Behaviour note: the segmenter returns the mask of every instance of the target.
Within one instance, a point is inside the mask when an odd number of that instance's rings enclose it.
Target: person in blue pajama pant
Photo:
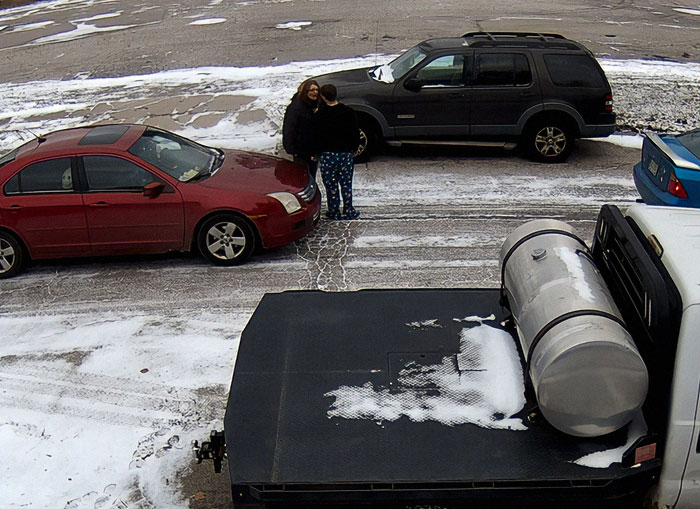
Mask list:
[[[322,152],[320,156],[320,169],[323,182],[326,189],[327,206],[328,208],[327,216],[331,219],[355,219],[359,217],[359,212],[355,210],[352,204],[352,184],[354,169],[354,157],[352,153],[326,152]],[[343,215],[340,214],[340,198],[338,188],[339,186],[343,201]]]
[[[359,127],[355,113],[352,109],[337,101],[337,91],[335,86],[327,84],[320,87],[320,94],[323,104],[315,116],[315,126],[317,151],[319,155],[319,167],[326,192],[328,210],[326,216],[331,220],[346,219],[357,219],[360,214],[354,208],[352,202],[353,197],[352,186],[354,167],[354,153],[359,144]],[[340,196],[342,196],[343,206],[342,215],[340,208]]]

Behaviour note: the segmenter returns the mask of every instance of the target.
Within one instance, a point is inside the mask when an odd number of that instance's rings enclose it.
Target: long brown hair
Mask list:
[[[313,101],[308,98],[308,92],[311,86],[314,85],[317,87],[319,87],[318,83],[313,79],[307,79],[300,84],[298,88],[297,95],[300,100],[314,107],[314,108],[318,106],[319,100]]]

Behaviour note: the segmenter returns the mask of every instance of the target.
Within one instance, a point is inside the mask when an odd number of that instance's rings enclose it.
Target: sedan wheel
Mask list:
[[[19,273],[22,267],[24,255],[22,247],[14,237],[4,232],[0,232],[0,279],[3,279],[12,277]]]
[[[234,265],[244,262],[250,255],[254,249],[255,238],[249,225],[239,217],[226,215],[213,217],[205,222],[199,230],[198,239],[198,246],[201,253],[213,263],[221,265]]]

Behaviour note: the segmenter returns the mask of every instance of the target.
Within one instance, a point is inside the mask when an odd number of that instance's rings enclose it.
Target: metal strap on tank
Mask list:
[[[529,376],[531,363],[531,357],[536,347],[545,334],[549,332],[555,326],[569,319],[581,316],[598,316],[607,318],[617,323],[626,329],[626,326],[622,319],[608,312],[597,310],[590,309],[586,310],[579,310],[566,313],[552,320],[543,327],[537,334],[530,345],[526,357],[526,372]]]
[[[576,235],[568,231],[557,229],[546,229],[533,232],[525,236],[516,242],[507,252],[503,259],[501,270],[501,300],[504,301],[505,294],[504,290],[505,288],[505,269],[508,261],[513,252],[525,242],[540,235],[553,234],[558,234],[570,237],[578,241],[585,248],[585,252],[589,252],[585,243]]]

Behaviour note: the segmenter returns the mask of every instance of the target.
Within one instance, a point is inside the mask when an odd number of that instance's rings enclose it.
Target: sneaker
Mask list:
[[[342,217],[339,212],[333,212],[327,211],[325,214],[326,217],[331,220],[338,220],[342,219]]]
[[[360,212],[354,209],[348,211],[343,214],[343,219],[350,220],[354,220],[359,218],[360,216]]]

